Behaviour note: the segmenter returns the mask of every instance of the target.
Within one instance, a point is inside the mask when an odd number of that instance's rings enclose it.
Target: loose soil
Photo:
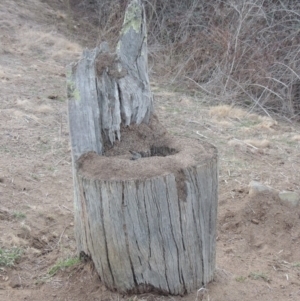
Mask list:
[[[216,160],[216,149],[212,145],[205,142],[189,138],[175,137],[168,135],[164,129],[162,130],[159,122],[156,119],[151,121],[150,125],[143,124],[130,126],[121,130],[121,141],[117,141],[113,147],[105,147],[106,150],[103,156],[98,155],[94,152],[90,152],[82,155],[77,162],[79,169],[79,173],[88,178],[96,178],[102,180],[133,180],[137,179],[144,180],[151,177],[160,176],[166,174],[177,174],[189,167],[205,164],[212,160]],[[135,158],[133,154],[138,154],[141,158]]]
[[[262,116],[232,107],[224,106],[211,107],[206,103],[204,95],[192,96],[163,88],[155,82],[155,76],[151,75],[157,116],[174,137],[196,139],[213,144],[218,148],[220,165],[217,249],[217,266],[214,282],[185,297],[170,297],[151,294],[124,296],[108,291],[100,282],[90,261],[66,265],[67,260],[77,256],[73,230],[73,196],[71,158],[67,114],[65,66],[78,58],[85,45],[95,45],[99,31],[83,18],[73,18],[73,13],[63,1],[30,0],[26,1],[2,0],[0,4],[0,86],[1,95],[0,114],[0,201],[0,250],[11,250],[16,248],[23,253],[13,266],[0,265],[0,300],[8,301],[27,300],[156,300],[160,299],[225,301],[252,300],[300,300],[300,208],[283,204],[276,195],[280,190],[300,191],[300,125],[284,120]],[[253,179],[273,188],[273,192],[250,195],[248,185]],[[89,12],[86,4],[75,8],[85,16]]]

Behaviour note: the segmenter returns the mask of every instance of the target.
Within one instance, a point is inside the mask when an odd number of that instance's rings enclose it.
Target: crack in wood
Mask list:
[[[170,227],[172,235],[176,249],[177,254],[176,259],[177,257],[177,267],[178,275],[180,275],[180,266],[179,259],[180,261],[179,254],[179,248],[177,242],[175,238],[174,229],[176,226],[177,225],[173,225],[170,209],[170,205],[169,202],[171,199],[170,195],[169,194],[169,188],[167,183],[166,178],[164,178],[164,182],[166,187],[167,203],[168,212],[170,223]],[[180,280],[180,276],[179,279],[180,283],[182,283]]]
[[[112,285],[115,286],[115,281],[111,265],[109,255],[109,251],[107,238],[106,231],[104,223],[104,214],[103,207],[103,203],[100,199],[100,205],[101,219],[103,231],[104,240],[105,246],[105,250],[106,254],[105,254],[109,270],[109,271],[111,275],[112,281]],[[101,194],[100,197],[102,197]],[[100,189],[101,191],[101,186]]]
[[[127,255],[129,259],[131,271],[135,286],[137,287],[138,285],[136,277],[130,251],[129,248],[129,240],[128,235],[126,222],[125,218],[124,207],[125,202],[124,193],[124,183],[122,180],[122,210],[123,214],[122,214],[124,218],[123,222],[123,226],[125,241],[127,253]]]
[[[165,243],[167,242],[165,242],[163,234],[164,230],[162,230],[162,213],[159,206],[157,202],[157,191],[151,187],[151,189],[153,192],[153,200],[157,210],[158,216],[158,230],[160,235],[161,241],[162,252],[164,265],[165,275],[165,279],[168,289],[168,291],[170,291],[169,280],[168,281],[167,269],[166,252],[165,247],[166,249]],[[157,187],[155,184],[155,188]],[[151,183],[152,185],[152,182]]]

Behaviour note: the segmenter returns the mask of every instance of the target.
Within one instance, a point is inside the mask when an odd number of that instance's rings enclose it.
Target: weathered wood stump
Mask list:
[[[115,54],[110,53],[106,43],[92,51],[86,50],[79,62],[71,67],[68,76],[69,119],[72,149],[75,209],[75,230],[78,252],[89,256],[93,261],[100,278],[108,288],[124,293],[140,293],[152,291],[168,294],[181,295],[196,289],[212,280],[215,266],[217,199],[217,153],[214,147],[195,140],[173,138],[165,131],[153,113],[153,99],[150,88],[147,69],[146,31],[144,13],[140,0],[132,0],[128,6],[120,39]]]
[[[129,152],[115,156],[99,156],[94,153],[87,153],[79,159],[80,167],[77,172],[77,178],[80,194],[83,227],[86,252],[90,255],[101,278],[110,289],[116,289],[121,292],[144,292],[155,290],[164,293],[177,295],[197,289],[212,280],[215,266],[215,246],[217,195],[217,155],[214,147],[185,139],[176,139],[164,144],[157,144],[151,148],[157,150],[157,155],[133,160]],[[130,135],[139,136],[131,129],[132,133],[122,133],[126,144],[132,147]],[[142,148],[143,152],[147,154],[147,148]],[[152,153],[149,147],[148,153]]]

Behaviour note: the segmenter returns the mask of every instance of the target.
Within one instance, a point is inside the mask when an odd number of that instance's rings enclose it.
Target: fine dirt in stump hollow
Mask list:
[[[100,33],[86,17],[90,11],[88,4],[76,6],[75,12],[66,4],[80,1],[38,0],[19,1],[15,0],[1,0],[0,5],[0,134],[0,301],[41,300],[166,300],[265,301],[300,300],[300,205],[294,207],[277,198],[280,191],[300,192],[300,125],[278,118],[258,115],[239,108],[222,105],[212,107],[205,100],[204,96],[191,96],[187,93],[176,93],[157,84],[154,74],[150,74],[151,84],[155,97],[155,108],[159,119],[173,136],[201,140],[215,145],[218,149],[220,166],[217,247],[217,267],[214,281],[204,288],[184,297],[172,297],[149,294],[134,296],[123,296],[110,292],[101,284],[90,262],[80,261],[77,256],[73,230],[73,188],[67,112],[65,66],[78,58],[83,48],[95,44]],[[250,181],[258,181],[271,189],[257,194],[248,194]]]
[[[170,136],[156,117],[150,119],[149,125],[145,124],[133,125],[121,128],[121,141],[117,141],[112,147],[110,143],[105,145],[104,156],[99,156],[94,152],[90,152],[83,155],[78,159],[77,163],[80,168],[80,173],[90,177],[105,180],[124,180],[139,179],[144,180],[153,177],[171,173],[176,174],[181,173],[182,169],[185,169],[190,166],[195,166],[210,159],[215,156],[216,149],[212,145],[205,142],[189,138]]]

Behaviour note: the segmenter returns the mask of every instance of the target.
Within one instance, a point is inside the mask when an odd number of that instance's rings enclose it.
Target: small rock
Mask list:
[[[16,288],[21,287],[20,279],[17,275],[13,275],[9,284],[12,288]]]
[[[279,193],[279,197],[282,202],[282,203],[290,205],[290,206],[295,207],[299,205],[300,199],[300,195],[298,193],[290,191],[282,191],[280,192]]]
[[[143,157],[142,156],[140,153],[134,151],[130,151],[130,152],[132,155],[131,160],[137,160]]]
[[[258,193],[267,192],[271,192],[272,190],[272,188],[264,185],[262,183],[255,181],[251,181],[249,185],[249,195],[254,195]]]
[[[251,222],[255,224],[259,224],[259,221],[255,219],[252,219]]]
[[[57,100],[58,99],[58,95],[57,95],[52,94],[47,97],[52,100]]]

